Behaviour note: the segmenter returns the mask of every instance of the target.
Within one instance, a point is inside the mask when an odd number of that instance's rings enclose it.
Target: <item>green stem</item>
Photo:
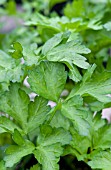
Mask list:
[[[61,109],[61,99],[60,99],[57,105],[53,108],[51,110],[49,113],[49,115],[51,115],[48,121],[47,120],[47,124],[51,124],[50,123],[54,116],[56,112],[56,111]]]

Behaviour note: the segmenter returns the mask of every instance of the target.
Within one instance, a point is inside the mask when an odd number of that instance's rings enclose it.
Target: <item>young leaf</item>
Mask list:
[[[33,91],[40,95],[41,96],[45,98],[53,101],[58,102],[58,100],[63,89],[64,89],[65,81],[66,83],[67,74],[66,74],[64,65],[60,64],[61,63],[45,62],[41,62],[41,64],[31,70],[28,75],[29,77],[28,81]]]
[[[39,97],[37,96],[34,100],[34,102],[31,102],[29,105],[29,110],[28,125],[28,132],[32,131],[36,128],[40,126],[45,121],[47,114],[48,113],[50,109],[49,106],[47,106],[48,101],[46,101],[48,100],[41,97]]]

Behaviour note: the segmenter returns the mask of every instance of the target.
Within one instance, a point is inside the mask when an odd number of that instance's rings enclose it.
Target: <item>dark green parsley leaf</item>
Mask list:
[[[13,121],[4,116],[1,116],[0,119],[0,127],[2,128],[7,132],[14,133],[14,129],[18,129],[22,134],[21,130],[22,131]]]
[[[71,79],[76,82],[79,82],[82,78],[82,77],[78,70],[76,66],[73,65],[73,67],[68,63],[66,61],[66,65],[70,68],[69,75],[70,79]]]
[[[42,147],[44,146],[38,146],[36,150],[34,152],[35,157],[38,161],[41,165],[42,163],[42,169],[45,170],[59,170],[59,165],[56,163],[58,163],[60,159],[60,155],[62,154],[63,150],[63,148],[62,148],[60,143],[56,144],[55,144],[48,146]]]
[[[45,62],[41,62],[41,64],[37,66],[30,71],[28,75],[29,77],[28,81],[30,85],[32,90],[41,96],[45,98],[53,101],[58,102],[58,100],[63,89],[66,81],[67,75],[65,71],[65,68],[63,64],[59,63],[47,62],[47,61]]]
[[[39,163],[43,165],[42,166],[43,170],[59,170],[59,165],[57,164],[60,158],[60,156],[63,152],[63,150],[62,146],[70,143],[71,137],[70,133],[66,131],[61,128],[55,129],[55,128],[53,129],[49,126],[45,125],[41,127],[41,132],[37,139],[37,146],[35,152],[34,150],[34,154]]]
[[[21,145],[20,146],[25,144],[25,141],[17,129],[15,129],[12,137],[14,141],[17,145]]]
[[[82,79],[83,82],[85,82],[91,78],[94,71],[96,67],[96,64],[92,64],[94,65],[90,66],[84,75]]]
[[[90,126],[87,120],[88,116],[88,111],[85,107],[81,106],[83,105],[83,99],[79,96],[75,96],[69,100],[66,100],[62,105],[61,111],[64,116],[68,118],[73,122],[74,126],[79,133],[80,134],[84,136],[87,136],[89,134],[89,130]]]
[[[65,129],[65,130],[69,130],[70,125],[70,121],[62,114],[60,110],[56,112],[53,118],[50,123],[51,126],[54,127],[58,128],[61,127]]]
[[[93,76],[93,78],[87,81],[82,83],[78,86],[74,87],[74,88],[71,92],[68,98],[72,97],[76,95],[85,96],[91,96],[95,98],[99,101],[105,103],[107,103],[111,101],[111,98],[107,96],[107,95],[111,93],[111,73],[106,71],[105,71],[101,73]]]
[[[40,164],[35,164],[37,165],[32,165],[34,166],[29,169],[31,170],[41,170],[41,168]]]
[[[24,129],[24,132],[28,131],[27,130],[27,126],[28,110],[29,98],[27,94],[22,90],[20,88],[19,84],[11,84],[11,86],[9,92],[6,92],[4,95],[0,96],[0,109],[1,111],[6,113],[8,114],[15,119],[20,126]]]
[[[33,65],[37,65],[38,64],[39,56],[40,48],[37,49],[37,44],[35,43],[33,44],[31,44],[30,47],[26,46],[23,46],[23,56],[25,65],[32,66]]]
[[[86,155],[87,155],[88,149],[90,146],[91,148],[91,143],[90,139],[86,136],[85,136],[78,134],[78,132],[72,127],[71,129],[70,127],[70,132],[72,136],[72,140],[70,144],[72,148],[71,151],[73,155],[77,157],[78,160],[82,160],[83,158],[83,161]]]
[[[45,41],[47,42],[43,45],[42,50],[43,55],[46,55],[48,51],[53,49],[53,48],[59,44],[60,44],[60,43],[62,40],[62,34],[60,33],[58,34],[57,34],[49,40],[47,41]]]
[[[6,168],[7,167],[12,167],[12,166],[20,161],[22,157],[26,156],[27,155],[32,153],[35,148],[33,143],[29,141],[25,140],[23,145],[17,146],[19,145],[13,145],[9,146],[6,150],[6,154],[7,154],[4,158]]]
[[[62,128],[56,128],[58,129],[54,128],[49,127],[51,126],[44,125],[46,126],[42,126],[41,129],[41,133],[38,137],[37,142],[37,144],[44,146],[53,145],[51,144],[60,143],[63,145],[68,144],[70,142],[71,138],[70,133]]]
[[[34,102],[31,102],[29,105],[29,110],[28,125],[28,130],[29,132],[34,130],[36,128],[40,126],[45,121],[47,114],[50,110],[49,106],[47,106],[48,101],[47,100],[47,99],[40,97],[37,96],[34,100]]]
[[[94,149],[100,149],[104,150],[110,148],[111,146],[111,138],[110,140],[111,132],[111,125],[106,123],[106,120],[102,119],[101,118],[101,114],[99,113],[97,113],[92,120],[92,125],[91,125],[92,127],[91,134],[93,138],[93,142],[92,145]]]
[[[23,69],[21,64],[21,60],[20,62],[19,60],[17,64],[16,61],[10,56],[4,52],[0,50],[0,81],[1,85],[0,89],[1,88],[0,90],[4,90],[3,91],[7,90],[9,85],[9,81],[16,82],[20,82],[21,78],[22,75],[23,77]]]
[[[76,67],[76,66],[81,68],[86,69],[90,66],[89,65],[86,61],[86,58],[82,56],[82,54],[86,54],[90,53],[90,50],[83,45],[82,46],[80,42],[74,40],[68,41],[67,39],[67,42],[59,44],[61,40],[62,36],[63,38],[62,34],[57,34],[52,38],[47,41],[43,47],[42,53],[43,51],[43,53],[49,61],[57,62],[61,62],[66,64],[70,71],[69,75],[71,79],[77,82],[80,80],[81,80],[81,76],[79,72]],[[70,37],[69,38],[70,40]]]
[[[94,131],[98,131],[98,130],[106,125],[106,123],[105,119],[101,119],[101,115],[102,114],[98,113],[92,118],[91,124],[92,122],[92,129],[94,129]]]
[[[99,129],[97,133],[95,131],[95,135],[93,141],[93,145],[94,149],[102,148],[103,149],[111,148],[111,138],[110,140],[111,132],[111,125],[107,125],[103,126],[103,127]]]
[[[88,161],[88,165],[90,165],[92,169],[96,169],[109,170],[111,169],[111,160],[110,162],[111,158],[111,152],[109,151],[105,151],[95,150],[95,152],[91,154],[90,158],[91,160],[92,161]]]
[[[65,61],[75,65],[81,68],[87,69],[89,65],[86,61],[86,58],[81,55],[82,54],[86,54],[90,53],[90,50],[84,46],[82,45],[78,42],[72,41],[68,41],[70,42],[66,42],[66,44],[62,44],[54,48],[50,51],[47,54],[47,59],[50,61],[62,61],[60,62],[64,61],[65,63]]]
[[[11,52],[11,56],[16,59],[22,58],[22,53],[23,49],[20,43],[18,42],[14,42],[13,45],[13,50],[15,51]]]

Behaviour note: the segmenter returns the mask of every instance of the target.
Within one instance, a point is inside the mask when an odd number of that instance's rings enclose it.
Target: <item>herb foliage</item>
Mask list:
[[[5,154],[0,154],[0,166],[1,170],[5,170],[10,168],[15,169],[27,156],[34,155],[37,163],[28,169],[32,170],[60,170],[59,164],[60,158],[70,155],[77,158],[78,161],[83,161],[93,169],[111,170],[111,124],[101,117],[102,109],[111,107],[111,56],[110,52],[111,40],[111,0],[105,0],[101,1],[89,0],[85,1],[81,0],[76,0],[65,5],[63,9],[63,16],[59,16],[56,12],[50,12],[54,5],[60,3],[65,2],[65,0],[44,1],[40,1],[31,4],[27,1],[23,1],[23,7],[26,13],[20,13],[15,10],[16,3],[1,1],[1,3],[5,8],[0,10],[1,15],[8,14],[12,11],[16,17],[23,17],[25,27],[17,28],[8,34],[0,34],[0,113],[0,135],[7,134],[11,140],[10,144],[4,148]],[[37,95],[32,101],[29,94],[33,92]],[[49,101],[54,102],[55,106],[53,107],[49,105]],[[27,77],[28,87],[24,85],[24,81]],[[2,152],[4,143],[2,143],[0,150]],[[67,94],[63,95],[65,90],[67,90]],[[36,10],[32,13],[33,8]]]

